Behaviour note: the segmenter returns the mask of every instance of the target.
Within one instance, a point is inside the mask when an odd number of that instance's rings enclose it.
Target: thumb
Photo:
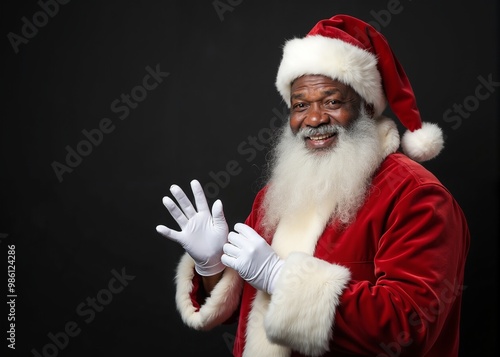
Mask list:
[[[180,237],[179,232],[173,230],[163,225],[159,225],[157,226],[156,227],[156,231],[163,236],[169,239],[179,243],[182,244]]]
[[[226,222],[223,210],[223,206],[221,200],[219,199],[214,202],[214,203],[212,207],[212,214],[213,222],[215,226],[222,225],[227,225]]]

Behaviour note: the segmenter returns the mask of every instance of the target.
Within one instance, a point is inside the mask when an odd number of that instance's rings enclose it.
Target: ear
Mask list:
[[[374,116],[375,111],[374,110],[374,106],[373,104],[367,103],[365,102],[364,104],[365,110],[367,114],[370,118],[373,118]]]

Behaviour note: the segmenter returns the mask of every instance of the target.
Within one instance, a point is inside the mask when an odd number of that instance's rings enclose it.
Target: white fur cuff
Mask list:
[[[336,308],[339,304],[341,294],[350,278],[350,273],[347,268],[329,263],[306,254],[296,252],[290,254],[286,260],[279,277],[264,321],[267,335],[270,341],[287,346],[306,355],[315,356],[321,355],[328,351],[334,322]]]
[[[206,300],[202,306],[198,309],[193,305],[190,294],[193,289],[193,280],[195,272],[194,267],[194,262],[190,256],[186,253],[181,259],[177,268],[176,283],[176,305],[184,323],[192,328],[199,330],[208,330],[224,322],[232,315],[239,305],[241,292],[242,292],[243,281],[235,271],[229,268],[225,269],[222,278],[213,289],[210,296]]]

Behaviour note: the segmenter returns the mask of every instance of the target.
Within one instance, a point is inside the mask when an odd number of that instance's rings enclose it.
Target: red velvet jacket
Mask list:
[[[300,255],[291,255],[286,261],[284,270],[289,271],[304,261],[302,270],[290,279],[281,273],[274,295],[268,298],[269,308],[262,313],[265,323],[250,315],[256,290],[245,282],[239,304],[227,301],[216,306],[232,306],[218,322],[239,307],[239,321],[233,353],[241,357],[247,341],[247,327],[251,324],[262,324],[268,339],[288,346],[288,351],[278,352],[284,356],[304,356],[311,353],[324,356],[415,356],[438,357],[458,355],[460,313],[465,261],[469,246],[469,231],[462,211],[448,190],[425,168],[400,153],[388,155],[374,176],[370,192],[353,223],[344,229],[334,224],[327,226],[317,242],[312,257],[307,258]],[[258,193],[246,223],[262,234],[260,227],[260,208],[265,189]],[[198,277],[194,273],[185,277],[195,282],[195,289],[186,288],[182,294],[189,293],[189,302],[183,297],[184,305],[194,306],[199,312],[201,300],[195,296]],[[226,285],[225,292],[215,292],[214,300],[221,299],[242,287],[236,283]],[[348,278],[336,276],[338,269],[348,269]],[[210,318],[204,319],[199,328],[211,327]],[[318,291],[310,298],[302,300],[309,291]],[[323,288],[335,287],[322,295]],[[178,304],[182,315],[184,308]]]

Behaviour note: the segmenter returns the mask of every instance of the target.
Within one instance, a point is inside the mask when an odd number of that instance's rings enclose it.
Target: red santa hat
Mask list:
[[[276,78],[276,87],[290,108],[290,92],[293,81],[302,75],[325,75],[351,86],[368,104],[373,104],[376,118],[382,114],[388,103],[392,111],[407,130],[401,140],[402,149],[410,158],[421,162],[434,158],[442,150],[444,141],[441,129],[435,124],[422,122],[411,85],[401,65],[392,51],[385,37],[370,25],[356,18],[345,15],[336,15],[331,18],[319,21],[304,38],[295,38],[286,42],[283,48],[283,55]]]

